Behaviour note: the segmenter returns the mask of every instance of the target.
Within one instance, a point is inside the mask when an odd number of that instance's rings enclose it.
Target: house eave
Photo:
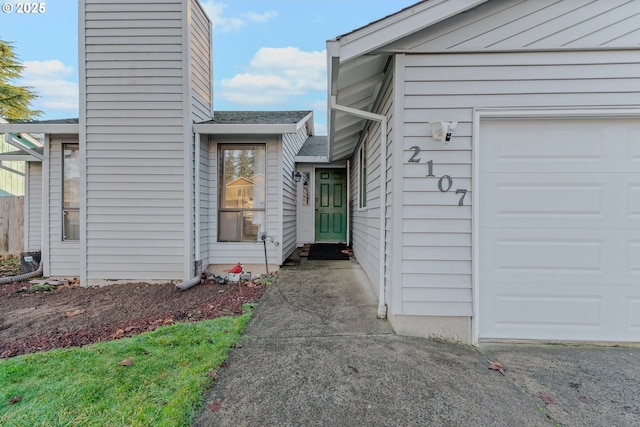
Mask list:
[[[489,0],[430,0],[418,3],[380,20],[336,38],[340,46],[339,58],[342,63],[380,48],[422,29],[433,25],[488,1]]]
[[[329,159],[328,156],[295,156],[293,160],[297,163],[315,163],[322,164],[329,163]]]
[[[334,161],[351,156],[357,145],[367,121],[367,117],[355,117],[344,112],[335,110],[332,105],[338,105],[364,112],[372,112],[380,91],[389,57],[395,52],[385,51],[385,47],[418,31],[427,28],[480,5],[489,0],[429,0],[418,3],[377,21],[331,40],[327,41],[327,54],[329,97],[328,127],[329,131],[329,160]]]
[[[194,124],[194,132],[201,134],[224,134],[228,135],[249,134],[278,134],[295,133],[298,128],[297,124],[218,124],[203,123],[199,124]]]
[[[62,124],[42,123],[0,123],[0,133],[25,133],[64,134],[79,134],[79,124],[66,123]]]
[[[309,127],[309,133],[313,134],[313,113],[310,112],[297,122],[291,123],[213,123],[207,122],[194,124],[193,129],[195,133],[202,134],[237,135],[284,134],[291,134],[295,133],[305,126]]]
[[[14,162],[16,161],[23,162],[21,161],[28,162],[40,162],[43,160],[36,157],[26,153],[22,154],[0,154],[0,161]]]

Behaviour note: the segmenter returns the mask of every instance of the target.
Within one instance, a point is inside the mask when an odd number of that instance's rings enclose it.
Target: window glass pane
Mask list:
[[[258,145],[249,145],[245,148],[237,146],[222,149],[222,189],[221,208],[234,208],[263,209],[265,205],[265,175],[266,171],[265,152],[265,147]]]
[[[79,240],[79,211],[75,210],[76,211],[65,211],[63,214],[64,222],[63,227],[63,234],[64,232],[63,240]]]
[[[64,144],[63,147],[64,156],[63,160],[64,188],[64,208],[79,208],[79,149],[78,144]]]
[[[219,217],[219,222],[218,241],[240,241],[241,231],[241,212],[220,212]]]
[[[264,211],[245,211],[243,217],[243,241],[255,241],[261,233],[264,228],[264,221],[265,215]]]

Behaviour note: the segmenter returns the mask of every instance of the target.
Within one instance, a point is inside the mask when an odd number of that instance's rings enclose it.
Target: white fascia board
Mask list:
[[[25,133],[64,134],[79,134],[79,124],[58,124],[36,123],[10,123],[6,124],[0,123],[0,133]]]
[[[326,156],[295,156],[294,159],[295,163],[315,163],[324,164],[329,163],[328,157]]]
[[[13,138],[12,134],[6,133],[5,136],[5,142],[34,157],[40,160],[43,160],[43,154],[38,153],[29,147],[25,145],[20,141]]]
[[[40,162],[43,160],[32,155],[26,153],[24,154],[0,154],[0,162],[2,161],[13,162],[17,161],[22,162],[22,161],[29,162]]]
[[[204,134],[224,134],[228,135],[253,134],[283,134],[294,133],[300,128],[299,123],[287,124],[220,124],[200,123],[193,126],[195,133]]]
[[[297,123],[296,128],[296,132],[302,128],[304,126],[308,126],[309,134],[312,135],[314,134],[313,111],[311,111],[302,119]]]
[[[423,29],[436,24],[451,17],[484,3],[489,0],[432,0],[418,4],[346,35],[337,40],[340,46],[339,58],[342,63],[380,48]]]

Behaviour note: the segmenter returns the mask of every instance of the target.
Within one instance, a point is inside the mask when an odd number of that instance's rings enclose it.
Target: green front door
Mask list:
[[[315,242],[346,242],[347,216],[346,181],[346,171],[343,169],[316,169],[315,182]]]

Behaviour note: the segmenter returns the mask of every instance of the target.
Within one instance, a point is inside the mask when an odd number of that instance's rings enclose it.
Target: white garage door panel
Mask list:
[[[488,172],[501,173],[509,172],[522,173],[528,172],[542,174],[552,172],[572,173],[625,172],[637,172],[640,164],[640,122],[631,120],[615,120],[611,121],[595,120],[591,123],[587,120],[555,120],[549,119],[543,124],[542,120],[492,121],[501,128],[485,123],[482,127],[482,141],[492,140],[491,145],[483,144],[481,152],[480,173]],[[610,169],[612,164],[616,165],[615,170]]]
[[[483,226],[516,227],[586,228],[627,229],[640,228],[640,184],[640,173],[601,173],[588,175],[573,173],[540,174],[522,173],[516,174],[502,173],[481,173],[483,190],[482,197],[493,203],[481,203],[481,215],[483,219]]]
[[[532,339],[606,341],[640,341],[640,121],[627,119],[546,120],[506,120],[482,122],[480,130],[480,199],[479,338]]]
[[[487,338],[516,338],[525,339],[627,341],[640,333],[640,295],[636,287],[609,286],[606,293],[599,285],[563,285],[561,293],[556,285],[550,285],[530,282],[520,284],[516,286],[504,284],[495,285],[496,295],[492,305],[483,310],[487,322],[492,324],[491,335],[486,335]]]
[[[588,237],[582,229],[567,230],[547,229],[480,229],[480,236],[483,248],[481,252],[480,275],[483,282],[498,283],[516,283],[520,281],[561,284],[596,284],[605,287],[609,284],[637,287],[640,282],[640,230],[592,230]]]

